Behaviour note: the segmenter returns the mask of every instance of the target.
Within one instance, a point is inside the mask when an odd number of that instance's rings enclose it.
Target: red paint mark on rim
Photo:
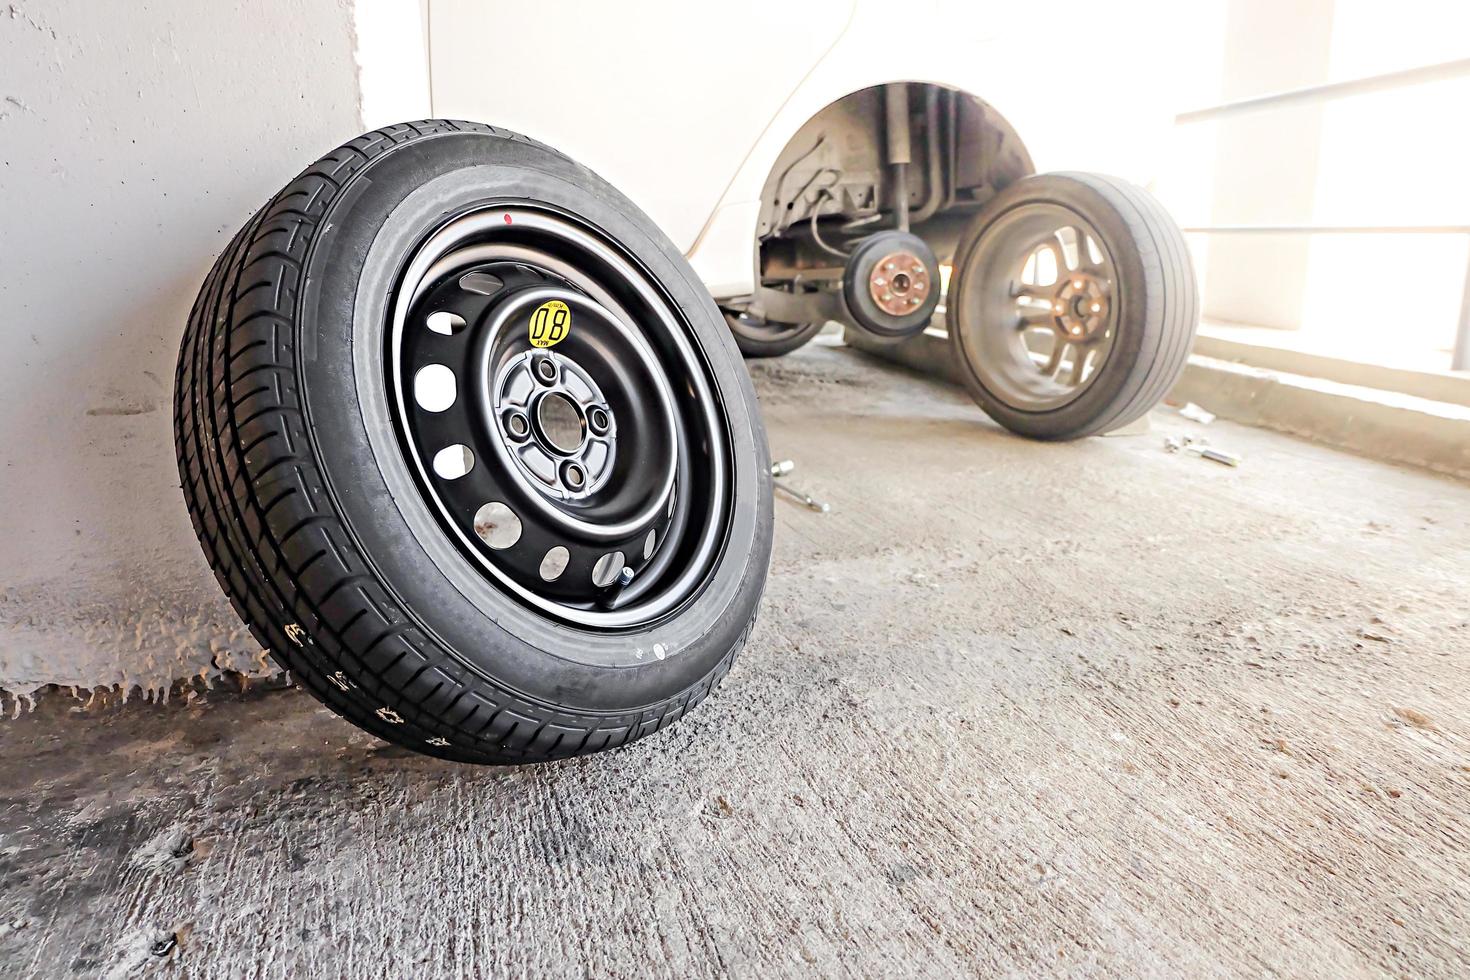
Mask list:
[[[512,223],[512,217],[508,214],[504,214],[504,221],[507,225]]]

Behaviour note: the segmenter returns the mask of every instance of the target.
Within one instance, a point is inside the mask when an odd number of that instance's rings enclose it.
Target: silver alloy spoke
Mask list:
[[[1041,370],[1042,375],[1054,378],[1061,369],[1064,354],[1070,345],[1060,332],[1054,332],[1052,349],[1050,355]]]
[[[1071,267],[1074,271],[1083,271],[1090,270],[1093,266],[1087,243],[1087,234],[1079,228],[1073,227],[1069,229],[1074,237],[1076,261]]]
[[[1022,330],[1034,327],[1052,325],[1053,319],[1053,314],[1050,307],[1043,308],[1034,306],[1018,306],[1016,328]]]
[[[1054,298],[1055,288],[1018,283],[1012,286],[1012,296],[1019,300],[1027,300],[1038,301],[1047,303],[1049,308]]]
[[[1075,387],[1081,384],[1084,379],[1086,367],[1092,352],[1092,347],[1080,344],[1072,344],[1073,360],[1070,377],[1070,384]]]

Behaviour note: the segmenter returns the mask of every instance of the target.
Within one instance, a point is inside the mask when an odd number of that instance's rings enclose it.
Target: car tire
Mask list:
[[[1179,227],[1150,194],[1116,178],[1084,173],[1055,173],[1022,178],[997,194],[971,222],[958,244],[946,306],[949,337],[967,389],[988,415],[1010,430],[1036,439],[1067,440],[1114,430],[1140,418],[1162,399],[1181,374],[1189,354],[1199,315],[1198,288],[1185,241]],[[1055,281],[1042,284],[1044,263],[1031,265],[1051,250]],[[1037,332],[1052,334],[1049,352],[1040,353],[1031,346]]]
[[[820,321],[801,324],[791,324],[756,320],[745,314],[726,310],[724,315],[735,342],[743,357],[747,359],[778,357],[795,351],[808,343],[820,333],[825,324]]]
[[[254,215],[219,257],[198,295],[181,346],[175,389],[176,446],[184,495],[200,543],[233,607],[284,669],[338,715],[385,740],[434,756],[472,763],[533,763],[619,746],[666,727],[700,703],[724,678],[753,628],[771,554],[772,502],[765,435],[749,379],[717,308],[684,258],[644,214],[591,171],[521,135],[473,123],[433,119],[367,132],[312,164]],[[575,458],[588,461],[577,487],[543,485],[493,417],[543,362],[556,368],[560,411],[582,412]],[[416,357],[462,363],[452,406],[431,416]],[[463,473],[451,480],[422,454],[461,430]],[[571,336],[543,349],[537,345],[538,316],[561,302]],[[426,309],[439,300],[463,311],[461,330],[437,333]],[[511,517],[469,518],[461,504],[476,494],[503,502]],[[562,540],[566,557],[555,581],[545,580],[549,540]],[[616,572],[606,583],[593,581],[602,564]],[[504,546],[513,518],[517,542]]]

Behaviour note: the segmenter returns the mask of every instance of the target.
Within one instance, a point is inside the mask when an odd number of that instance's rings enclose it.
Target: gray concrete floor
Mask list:
[[[1470,487],[1220,422],[1204,430],[1161,410],[1150,434],[1044,446],[1003,434],[956,392],[825,346],[754,367],[776,455],[799,462],[793,482],[832,503],[826,516],[778,500],[777,549],[761,625],[722,691],[675,728],[621,751],[530,770],[469,769],[409,755],[353,731],[299,692],[84,712],[57,698],[0,729],[0,957],[5,976],[157,972],[203,976],[546,976],[1118,974],[1465,975],[1470,971]],[[1239,470],[1161,451],[1164,433],[1198,431],[1246,457]]]

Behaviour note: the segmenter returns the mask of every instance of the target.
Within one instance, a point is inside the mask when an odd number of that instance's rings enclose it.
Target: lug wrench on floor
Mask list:
[[[788,495],[807,508],[816,512],[825,513],[830,512],[830,506],[784,483],[780,478],[791,473],[795,467],[794,461],[790,460],[772,461],[770,469],[774,488]]]

